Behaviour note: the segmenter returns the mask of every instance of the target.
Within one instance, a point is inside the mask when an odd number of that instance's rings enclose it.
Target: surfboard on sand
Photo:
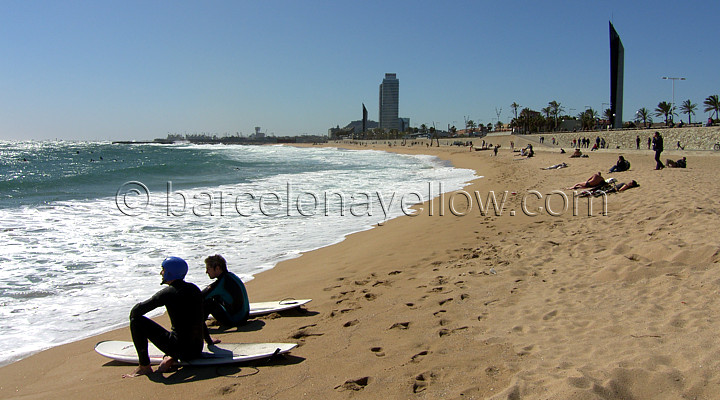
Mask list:
[[[295,348],[298,344],[290,343],[221,343],[209,346],[205,344],[201,357],[190,360],[179,360],[179,365],[212,365],[236,363],[270,357],[277,354],[284,354]],[[95,351],[101,355],[119,361],[129,363],[138,363],[137,353],[132,342],[124,341],[102,341],[95,345]],[[151,364],[159,364],[165,354],[150,342],[148,347]]]
[[[311,299],[303,299],[299,300],[293,299],[286,300],[265,302],[249,303],[249,316],[252,317],[288,310],[294,308],[299,307],[311,301]]]

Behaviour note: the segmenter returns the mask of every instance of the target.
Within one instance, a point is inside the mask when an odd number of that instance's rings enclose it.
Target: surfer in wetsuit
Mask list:
[[[163,261],[161,274],[163,278],[162,283],[169,285],[150,298],[135,305],[130,312],[130,328],[134,345],[138,355],[139,365],[132,374],[123,375],[123,377],[135,377],[152,373],[148,351],[148,340],[166,354],[157,369],[158,372],[167,372],[175,367],[178,358],[185,359],[197,358],[201,355],[203,348],[203,338],[209,345],[213,343],[204,324],[204,314],[202,308],[202,294],[198,286],[183,280],[188,270],[187,264],[183,259],[176,257],[169,257]],[[145,316],[148,312],[165,305],[173,329],[169,331]]]
[[[240,278],[227,270],[226,260],[220,255],[209,256],[205,260],[206,268],[206,272],[210,278],[217,279],[202,291],[203,297],[203,307],[206,319],[210,313],[222,326],[239,326],[243,324],[247,321],[249,314],[249,303],[247,293],[244,284]]]

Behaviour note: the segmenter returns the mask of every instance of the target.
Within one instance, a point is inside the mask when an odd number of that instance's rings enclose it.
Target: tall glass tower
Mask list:
[[[396,77],[396,73],[386,73],[385,77],[379,87],[379,128],[388,131],[395,129],[400,130],[399,111],[399,81]]]

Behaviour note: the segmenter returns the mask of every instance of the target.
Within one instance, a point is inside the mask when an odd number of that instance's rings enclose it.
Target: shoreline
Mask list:
[[[304,248],[286,252],[281,256],[275,257],[275,262],[265,269],[259,269],[252,274],[248,273],[242,274],[250,276],[250,280],[255,279],[257,275],[272,268],[279,263],[299,257],[304,253],[316,250],[325,247],[332,246],[343,241],[350,235],[377,227],[379,223],[384,223],[391,219],[394,219],[404,215],[394,215],[398,212],[397,207],[393,207],[393,210],[383,210],[384,214],[378,214],[378,223],[372,223],[368,222],[362,225],[353,226],[350,230],[345,233],[339,232],[337,236],[329,237],[325,244],[310,243]],[[0,361],[0,367],[6,366],[24,359],[40,352],[56,347],[95,337],[114,330],[123,329],[127,328],[128,324],[125,317],[120,321],[115,322],[103,328],[94,329],[92,333],[82,332],[77,332],[80,336],[58,340],[44,348],[37,350],[29,350],[22,353],[14,354],[6,360]],[[148,315],[158,317],[165,313],[158,313],[158,309]],[[255,301],[275,300],[273,299],[260,299]],[[206,278],[204,273],[200,276]],[[196,283],[201,287],[204,285]],[[165,143],[155,143],[158,144],[167,144]],[[290,196],[289,191],[286,195]],[[288,202],[287,197],[284,201]]]
[[[716,266],[720,245],[706,234],[706,227],[720,221],[715,197],[720,191],[711,176],[720,169],[720,156],[689,156],[688,169],[653,171],[652,155],[631,153],[632,170],[617,175],[619,179],[637,179],[641,187],[609,196],[609,216],[487,215],[446,216],[396,218],[379,227],[350,235],[339,243],[305,253],[258,275],[247,286],[252,299],[279,298],[288,294],[314,300],[301,312],[255,320],[238,333],[234,330],[216,336],[227,342],[297,342],[301,345],[284,359],[253,364],[258,373],[246,376],[249,365],[233,366],[221,374],[207,369],[186,369],[154,379],[120,380],[133,366],[112,363],[93,352],[92,345],[99,340],[129,340],[127,328],[53,348],[0,368],[0,397],[39,398],[51,396],[95,399],[102,384],[103,396],[155,397],[159,395],[218,398],[233,392],[248,398],[319,398],[376,397],[526,398],[676,398],[682,396],[712,397],[718,363],[711,356],[720,347],[712,341],[720,323],[704,317],[720,310],[713,282],[720,280]],[[504,143],[496,159],[487,152],[469,152],[465,147],[407,148],[379,145],[356,147],[428,154],[451,160],[454,167],[472,169],[485,178],[474,179],[465,190],[549,193],[585,179],[596,170],[606,171],[620,152],[606,150],[591,153],[589,159],[568,159],[568,155],[540,147],[535,158],[520,161]],[[571,168],[544,171],[540,168],[566,161]],[[683,185],[682,196],[672,196],[681,181]],[[508,206],[518,208],[519,200],[512,197]]]

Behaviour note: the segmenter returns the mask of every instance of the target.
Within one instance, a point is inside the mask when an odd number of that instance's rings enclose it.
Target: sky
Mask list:
[[[567,114],[576,115],[589,106],[598,111],[609,107],[609,21],[613,22],[625,48],[623,120],[632,120],[638,108],[654,109],[660,101],[680,103],[689,99],[699,107],[693,120],[704,121],[703,100],[720,92],[720,54],[717,50],[717,17],[720,13],[720,1],[602,1],[598,0],[538,1],[363,1],[325,0],[209,1],[101,0],[73,1],[0,0],[0,140],[148,140],[174,134],[251,135],[257,125],[269,135],[327,134],[328,129],[361,119],[363,102],[372,120],[378,120],[378,87],[386,73],[396,73],[400,83],[400,117],[410,118],[411,126],[464,127],[465,118],[484,124],[511,121],[511,103],[539,111],[551,101],[559,102]],[[662,80],[662,76],[687,78],[679,81]]]

